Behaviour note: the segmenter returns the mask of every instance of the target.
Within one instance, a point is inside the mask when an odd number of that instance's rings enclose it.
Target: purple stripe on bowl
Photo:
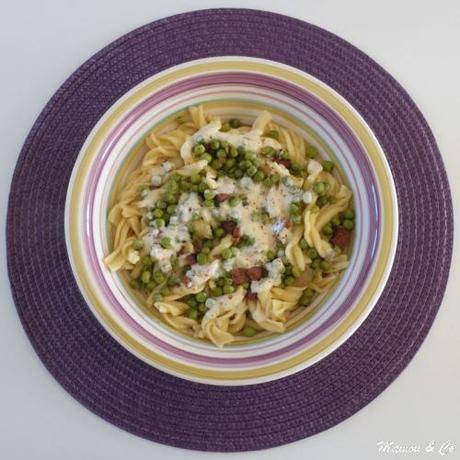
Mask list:
[[[373,196],[377,198],[377,209],[371,209],[371,234],[376,235],[370,241],[366,250],[364,269],[360,274],[358,281],[347,298],[336,312],[323,324],[316,330],[294,343],[282,349],[255,357],[235,358],[215,358],[199,356],[174,347],[160,340],[143,329],[128,316],[123,308],[115,299],[107,286],[103,289],[108,289],[107,295],[117,312],[143,337],[151,341],[169,354],[174,353],[179,356],[191,359],[195,361],[218,365],[259,363],[263,360],[279,357],[296,349],[303,348],[310,341],[329,328],[341,317],[346,313],[355,300],[367,278],[373,259],[374,251],[377,246],[380,236],[380,217],[379,213],[380,205],[372,169],[364,151],[342,119],[313,95],[290,83],[270,77],[253,74],[234,72],[204,75],[179,82],[159,91],[147,99],[125,117],[111,134],[104,145],[98,166],[91,174],[90,183],[94,184],[95,179],[100,172],[101,166],[107,158],[115,144],[123,132],[149,107],[163,101],[180,92],[205,85],[243,83],[271,89],[295,99],[308,105],[324,117],[342,136],[362,169],[366,184],[366,191],[371,201]],[[87,247],[92,266],[96,271],[96,276],[103,287],[105,282],[98,268],[98,263],[94,248],[94,243],[92,231],[93,188],[87,190],[84,207],[89,210],[85,231]]]

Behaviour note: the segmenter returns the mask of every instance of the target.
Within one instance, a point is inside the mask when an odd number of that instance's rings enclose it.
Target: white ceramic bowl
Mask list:
[[[360,326],[379,298],[391,268],[397,241],[397,200],[392,176],[384,155],[375,137],[359,114],[333,90],[313,77],[293,68],[270,61],[237,57],[221,57],[191,62],[157,74],[134,88],[111,107],[94,128],[82,149],[75,166],[69,186],[66,207],[66,235],[69,254],[76,279],[89,306],[101,323],[120,344],[151,365],[175,375],[195,381],[224,385],[251,384],[280,378],[307,367],[329,354],[341,344]],[[262,108],[272,112],[276,122],[298,132],[339,166],[353,192],[357,219],[354,242],[349,267],[315,313],[285,333],[249,343],[231,345],[220,349],[210,343],[184,336],[145,310],[118,274],[111,273],[102,263],[109,250],[107,215],[110,197],[115,183],[134,161],[132,152],[144,135],[154,126],[165,125],[187,106],[204,103],[208,112],[252,121]]]

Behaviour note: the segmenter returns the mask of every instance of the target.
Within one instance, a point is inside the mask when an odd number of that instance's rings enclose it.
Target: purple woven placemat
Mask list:
[[[223,9],[198,11],[160,20],[127,34],[105,48],[80,67],[60,88],[40,115],[26,141],[17,164],[11,189],[7,226],[9,275],[16,305],[27,334],[44,364],[65,389],[85,406],[111,423],[140,436],[159,442],[190,449],[228,451],[262,449],[294,441],[322,431],[346,419],[371,401],[392,382],[411,360],[428,332],[441,302],[447,280],[452,250],[452,207],[446,174],[433,136],[422,115],[407,94],[393,78],[362,52],[329,32],[292,18],[255,10]],[[359,111],[373,130],[386,153],[395,177],[400,209],[400,233],[395,263],[384,293],[368,319],[350,339],[335,352],[312,367],[288,378],[256,386],[222,387],[191,383],[158,371],[137,359],[115,342],[99,324],[83,300],[72,274],[67,255],[64,234],[64,210],[67,186],[74,162],[85,139],[102,114],[124,93],[156,72],[189,60],[218,55],[246,55],[276,60],[306,71],[333,87]]]

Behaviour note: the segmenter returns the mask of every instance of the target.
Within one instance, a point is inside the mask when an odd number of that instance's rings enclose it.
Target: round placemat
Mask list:
[[[433,135],[417,107],[400,85],[383,69],[358,49],[327,31],[298,20],[267,12],[239,9],[201,10],[153,22],[116,40],[85,63],[57,91],[38,118],[23,147],[12,182],[7,220],[8,267],[15,302],[25,330],[44,364],[65,389],[90,410],[123,429],[154,441],[190,449],[221,451],[237,451],[267,448],[310,436],[339,423],[369,403],[391,383],[411,360],[428,332],[440,304],[448,276],[452,247],[452,207],[446,174]],[[352,337],[334,353],[308,369],[278,381],[250,386],[222,387],[193,383],[162,373],[134,357],[106,333],[83,300],[72,273],[67,254],[64,231],[64,211],[67,187],[73,165],[83,143],[98,119],[120,96],[154,73],[189,60],[220,55],[246,55],[275,60],[304,70],[334,88],[359,111],[376,135],[387,156],[396,182],[400,216],[399,240],[395,262],[387,285],[374,311]]]

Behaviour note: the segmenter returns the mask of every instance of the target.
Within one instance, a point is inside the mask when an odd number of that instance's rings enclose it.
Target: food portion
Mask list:
[[[166,132],[151,132],[144,141],[148,150],[143,156],[138,167],[126,178],[109,214],[113,251],[104,261],[110,270],[126,272],[133,288],[142,293],[148,308],[157,310],[167,324],[189,335],[210,341],[219,346],[263,334],[284,332],[290,321],[315,305],[329,291],[348,264],[347,254],[355,225],[355,213],[351,206],[352,193],[342,182],[333,162],[321,158],[317,150],[296,133],[274,124],[269,113],[263,110],[250,127],[235,119],[225,120],[207,116],[202,106],[191,108],[177,120],[177,126]]]

